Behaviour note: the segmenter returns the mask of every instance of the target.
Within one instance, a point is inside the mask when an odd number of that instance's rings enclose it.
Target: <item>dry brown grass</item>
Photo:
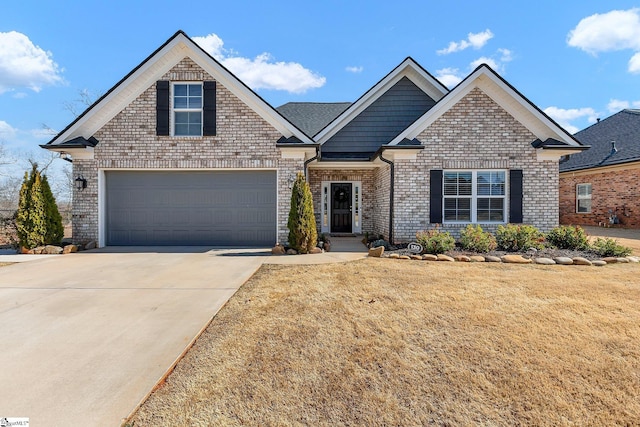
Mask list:
[[[367,259],[353,263],[312,266],[265,266],[229,301],[163,385],[146,401],[133,418],[136,426],[177,425],[542,425],[640,425],[640,288],[637,264],[596,267],[552,267],[493,264],[461,264]]]
[[[15,263],[5,262],[0,262],[0,267],[6,266],[14,264]]]

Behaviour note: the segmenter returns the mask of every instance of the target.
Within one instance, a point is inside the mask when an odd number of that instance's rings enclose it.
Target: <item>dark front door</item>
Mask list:
[[[352,215],[351,211],[352,205],[352,183],[331,183],[331,190],[332,199],[331,208],[331,232],[343,232],[352,233]]]

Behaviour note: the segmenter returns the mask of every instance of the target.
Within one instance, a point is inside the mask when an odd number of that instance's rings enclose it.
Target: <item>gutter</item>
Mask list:
[[[319,157],[319,147],[316,147],[316,154],[315,156],[304,161],[304,168],[303,168],[305,179],[308,183],[309,182],[308,175],[308,164],[313,161],[318,159]]]

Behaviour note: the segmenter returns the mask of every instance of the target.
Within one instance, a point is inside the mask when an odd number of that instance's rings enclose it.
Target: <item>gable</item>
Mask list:
[[[179,31],[126,76],[46,145],[45,148],[55,149],[58,145],[70,140],[80,137],[87,139],[119,113],[166,73],[172,69],[184,59],[188,58],[217,81],[222,84],[234,95],[277,130],[284,137],[294,137],[303,142],[312,143],[310,138],[279,114],[266,102],[183,33]]]
[[[323,144],[322,149],[323,154],[338,153],[374,153],[383,145],[388,143],[403,130],[435,105],[435,100],[428,95],[409,79],[406,75]]]

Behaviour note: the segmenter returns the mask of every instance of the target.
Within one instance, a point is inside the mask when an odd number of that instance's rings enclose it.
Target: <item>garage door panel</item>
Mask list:
[[[106,203],[106,225],[107,245],[271,245],[276,239],[276,171],[172,172],[151,171],[147,172],[125,171],[106,171],[107,198]]]

